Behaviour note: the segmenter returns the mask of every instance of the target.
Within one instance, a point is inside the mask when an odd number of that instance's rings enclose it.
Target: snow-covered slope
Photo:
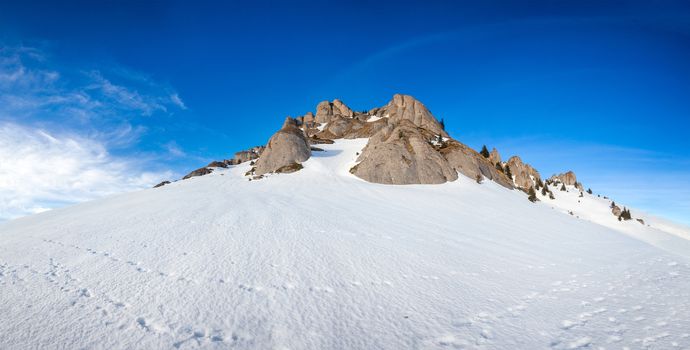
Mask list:
[[[581,191],[573,186],[566,186],[567,191],[558,191],[559,185],[552,189],[555,199],[551,199],[547,196],[538,193],[538,197],[544,204],[562,212],[584,220],[590,221],[624,233],[658,247],[682,255],[687,255],[690,250],[690,228],[653,216],[637,210],[633,210],[633,219],[628,221],[619,221],[617,217],[612,214],[611,207],[612,200],[582,191],[582,197],[580,197]],[[642,222],[636,220],[642,218]]]
[[[634,222],[605,222],[595,209],[608,203],[590,197],[573,216],[562,213],[575,205],[555,191],[558,200],[530,203],[521,191],[510,191],[489,181],[480,185],[467,177],[441,185],[390,186],[366,183],[347,172],[367,140],[339,140],[311,157],[299,172],[250,182],[243,175],[250,165],[244,164],[159,188],[104,199],[8,222],[0,226],[0,349],[49,348],[151,349],[156,348],[320,349],[426,349],[443,348],[496,349],[651,348],[690,348],[690,249],[682,237]],[[663,245],[653,238],[655,232],[664,236]]]

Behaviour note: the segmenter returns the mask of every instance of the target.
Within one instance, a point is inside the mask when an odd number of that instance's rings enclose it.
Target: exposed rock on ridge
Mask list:
[[[337,98],[331,102],[327,101],[323,101],[317,105],[317,109],[316,113],[315,122],[323,124],[328,123],[332,120],[334,116],[342,116],[350,118],[354,116],[354,112]]]
[[[566,185],[573,186],[577,188],[582,191],[583,187],[581,183],[577,182],[576,174],[572,171],[567,171],[569,172],[559,174],[557,175],[553,175],[550,179],[550,180],[562,183]]]
[[[523,162],[519,156],[512,156],[506,163],[507,166],[510,167],[511,174],[513,175],[513,179],[517,187],[521,188],[526,190],[535,185],[536,181],[542,180],[538,171],[528,164]]]
[[[386,184],[438,184],[457,179],[457,174],[443,156],[435,150],[427,140],[431,136],[429,131],[418,127],[408,120],[401,120],[396,126],[388,125],[371,138],[369,142],[358,159],[359,163],[351,169],[352,173],[365,180],[372,182]]]
[[[396,94],[390,102],[385,106],[375,110],[376,116],[386,118],[392,123],[396,123],[402,120],[410,120],[413,124],[428,130],[435,134],[439,134],[445,137],[449,137],[439,122],[424,105],[413,97],[409,95]]]
[[[259,176],[264,174],[278,171],[282,169],[287,170],[299,170],[301,163],[307,160],[311,155],[309,143],[303,132],[297,127],[297,123],[294,119],[287,117],[282,128],[271,137],[266,147],[257,161],[254,174]],[[292,172],[290,171],[280,171],[283,172]],[[300,165],[298,168],[295,164]]]
[[[513,188],[513,183],[501,172],[496,169],[495,164],[491,164],[491,162],[476,151],[456,140],[451,140],[447,142],[447,146],[440,149],[441,154],[445,156],[451,166],[458,172],[472,179],[476,179],[479,176],[492,180],[505,187],[509,188]]]

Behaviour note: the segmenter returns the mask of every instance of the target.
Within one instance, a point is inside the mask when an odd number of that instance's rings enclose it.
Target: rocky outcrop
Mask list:
[[[197,169],[184,176],[182,179],[185,180],[194,177],[206,175],[211,173],[212,171],[212,169],[206,167],[202,167],[202,168]]]
[[[501,158],[496,148],[493,148],[490,154],[488,159],[495,167],[496,163],[501,163]]]
[[[210,168],[216,167],[225,168],[229,167],[226,161],[213,161],[206,166]]]
[[[611,207],[612,211],[612,214],[617,217],[620,217],[622,213],[622,212],[621,208],[615,205]]]
[[[446,158],[453,169],[462,174],[472,179],[477,179],[478,176],[492,180],[507,188],[513,188],[512,182],[487,159],[477,152],[469,147],[455,140],[449,140],[439,149],[440,153]]]
[[[535,183],[541,179],[538,171],[528,164],[523,162],[519,156],[513,156],[505,163],[510,169],[514,182],[517,187],[522,189],[527,190],[535,185]]]
[[[388,125],[373,136],[358,158],[358,164],[349,171],[355,175],[367,181],[385,184],[438,184],[457,179],[457,174],[442,155],[434,149],[428,141],[433,134],[427,130],[418,127],[409,120],[401,120],[395,125]]]
[[[550,179],[550,180],[559,182],[565,184],[565,185],[574,186],[580,190],[582,191],[583,187],[581,183],[577,182],[576,174],[572,171],[567,171],[569,172],[559,174],[557,175],[553,175]]]
[[[301,163],[307,160],[311,155],[309,143],[303,132],[299,128],[295,120],[288,117],[285,121],[282,128],[271,137],[266,147],[256,162],[255,175],[260,176],[264,174],[278,171],[280,169],[297,169],[296,163],[301,169]]]
[[[158,185],[153,186],[153,188],[157,188],[167,185],[171,183],[170,181],[163,181],[157,184]]]
[[[428,130],[435,134],[448,137],[448,135],[438,121],[424,105],[413,97],[409,95],[395,94],[393,98],[386,106],[377,109],[373,111],[377,117],[388,118],[390,122],[394,124],[404,120],[408,120],[417,126]]]
[[[244,162],[254,160],[259,158],[265,148],[264,146],[256,146],[247,150],[236,152],[233,159],[226,162],[231,165],[235,165],[240,164]]]
[[[318,104],[315,118],[315,122],[322,124],[329,123],[335,116],[339,116],[351,118],[354,116],[354,112],[341,101],[336,99],[331,102],[327,101],[323,101]]]

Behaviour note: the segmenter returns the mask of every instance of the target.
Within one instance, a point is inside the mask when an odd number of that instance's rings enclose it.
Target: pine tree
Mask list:
[[[554,198],[555,200],[555,197],[553,193],[554,192],[549,191],[549,198],[553,200]]]
[[[614,208],[616,206],[615,201],[612,201],[610,207],[610,208]]]
[[[505,173],[508,178],[512,181],[513,178],[512,175],[510,168],[507,164],[505,167]]]
[[[587,191],[587,193],[591,195],[593,192],[590,187]]]
[[[541,194],[544,196],[546,196],[548,192],[550,192],[548,188],[548,186],[546,183],[542,189]]]
[[[445,131],[445,125],[444,120],[442,117],[440,121],[440,125],[443,131],[444,129]]]
[[[531,186],[528,192],[528,200],[532,201],[530,202],[535,202],[538,200],[536,194],[535,189],[532,187]]]
[[[583,194],[583,193],[584,192],[580,191],[579,197],[584,197]]]
[[[495,166],[497,170],[501,172],[502,173],[504,173],[504,170],[503,166],[499,163],[501,162],[497,162]]]
[[[486,146],[487,145],[483,145],[482,150],[481,148],[480,154],[486,158],[489,158],[490,154]]]
[[[560,187],[560,191],[567,191],[566,186],[565,188],[565,184],[562,184],[561,189]]]

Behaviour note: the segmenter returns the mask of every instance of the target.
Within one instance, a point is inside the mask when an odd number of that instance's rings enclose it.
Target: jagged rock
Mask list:
[[[349,171],[353,174],[369,182],[388,184],[438,184],[457,179],[457,173],[452,168],[444,157],[433,148],[427,140],[432,137],[431,132],[417,127],[408,119],[398,121],[396,126],[388,125],[372,137],[358,159],[359,163]]]
[[[206,166],[210,168],[214,167],[227,168],[227,166],[228,166],[226,162],[217,161],[213,161]]]
[[[519,156],[513,156],[508,160],[506,164],[510,169],[511,173],[513,176],[516,186],[522,189],[527,190],[535,185],[535,182],[541,179],[538,171],[528,164],[523,162]]]
[[[152,187],[154,188],[158,188],[171,183],[170,181],[163,181],[158,184]]]
[[[584,188],[581,183],[577,182],[576,174],[572,171],[567,171],[569,172],[558,174],[559,175],[554,175],[549,179],[553,180],[557,180],[566,185],[574,186],[580,190],[583,190]]]
[[[491,152],[490,153],[488,160],[495,166],[496,163],[500,163],[501,162],[501,158],[496,148],[493,148]]]
[[[182,178],[183,180],[188,179],[192,177],[201,176],[206,175],[212,173],[212,169],[206,167],[202,167],[193,171],[186,175]]]
[[[388,124],[388,120],[384,118],[373,122],[363,122],[358,119],[335,116],[331,120],[322,131],[316,134],[316,137],[323,139],[329,139],[331,140],[341,138],[351,139],[360,138],[370,138]]]
[[[375,111],[375,115],[381,117],[388,118],[393,125],[403,120],[409,120],[415,125],[426,129],[437,135],[439,134],[445,137],[449,136],[438,121],[424,105],[413,97],[409,95],[396,94],[390,102],[385,106]]]
[[[307,160],[311,155],[310,146],[304,134],[298,127],[294,119],[287,117],[283,127],[270,138],[268,143],[256,163],[256,168],[254,174],[258,176],[268,173],[277,171],[287,166],[294,166],[294,164],[299,164]]]
[[[645,224],[644,220],[639,218],[637,219],[636,220],[643,225]]]
[[[265,148],[264,146],[256,146],[247,150],[236,152],[233,159],[226,161],[231,165],[235,165],[240,164],[244,162],[253,160],[258,159],[261,154]]]
[[[619,217],[622,213],[622,212],[621,208],[617,206],[613,206],[612,209],[612,214],[617,217]]]
[[[350,132],[353,127],[360,128],[362,123],[359,120],[347,117],[337,116],[337,115],[332,117],[330,122],[326,126],[323,131],[323,135],[333,139],[342,138],[348,133]]]
[[[315,118],[315,122],[323,124],[325,123],[329,123],[334,116],[353,117],[354,114],[352,110],[348,107],[341,101],[336,98],[333,102],[323,101],[318,104]]]
[[[335,142],[331,139],[324,139],[320,138],[315,135],[312,135],[312,136],[308,138],[309,143],[312,144],[332,144]]]
[[[448,140],[445,144],[439,151],[448,161],[451,166],[458,172],[472,179],[476,179],[479,176],[492,180],[505,187],[512,189],[514,184],[501,172],[497,170],[494,164],[477,152],[469,147],[455,140]]]
[[[381,119],[371,122],[362,122],[353,124],[349,131],[345,134],[344,138],[350,139],[361,138],[370,138],[377,133],[387,126],[389,122],[387,119]]]
[[[315,117],[312,112],[308,112],[303,116],[301,118],[301,122],[309,127],[311,127],[315,122]]]

